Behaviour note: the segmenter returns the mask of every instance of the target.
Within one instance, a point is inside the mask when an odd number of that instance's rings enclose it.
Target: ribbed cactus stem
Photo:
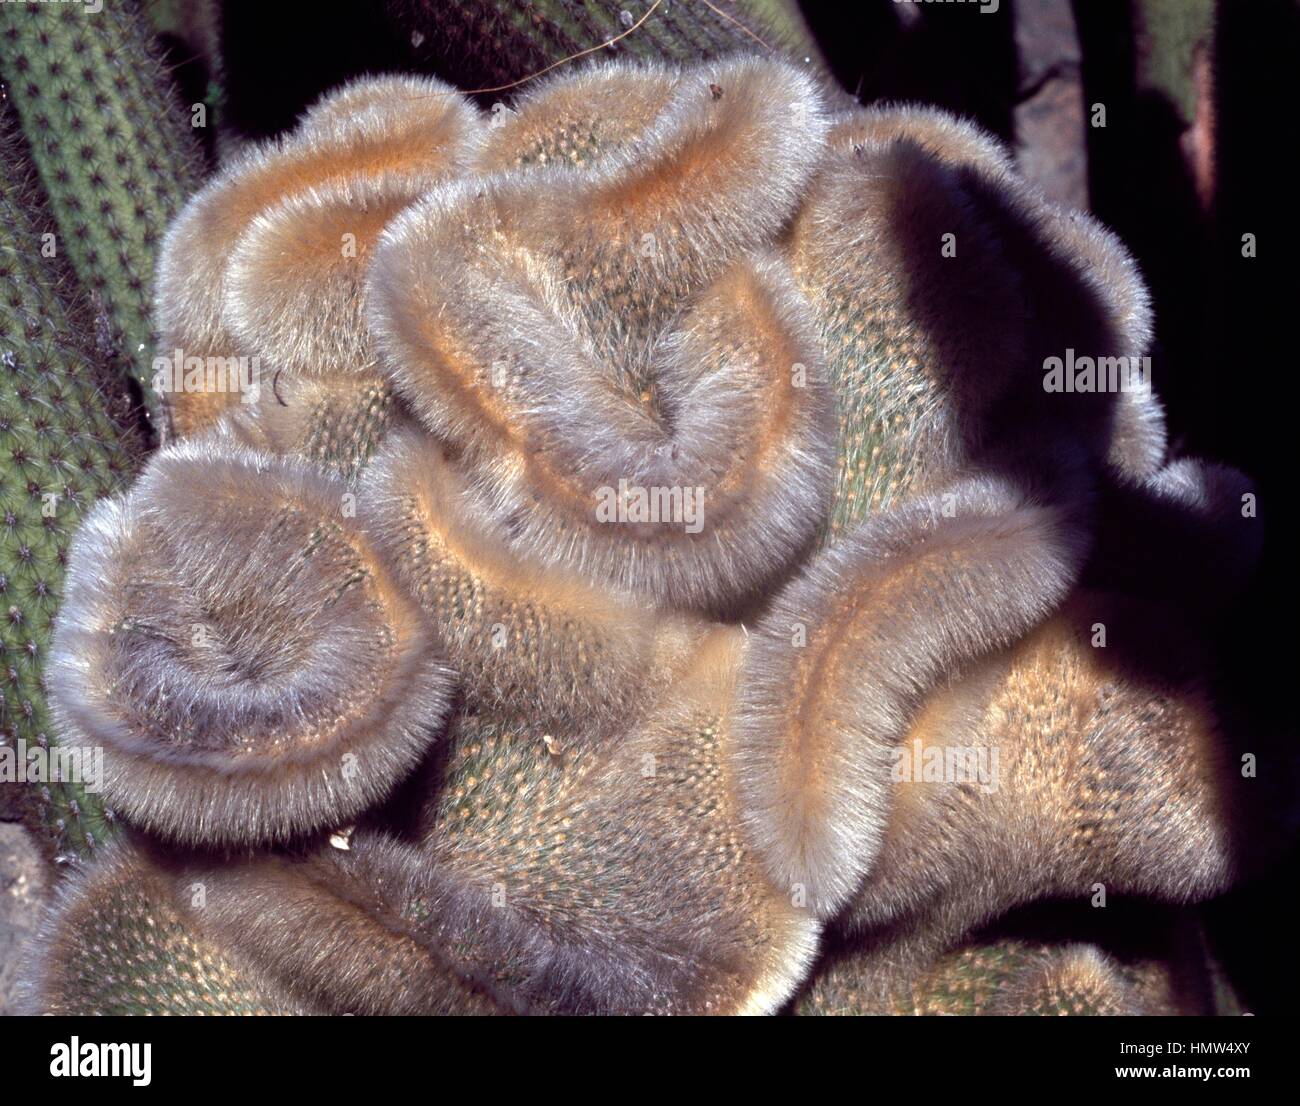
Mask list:
[[[0,72],[17,110],[56,221],[55,250],[67,258],[107,323],[108,334],[122,367],[140,383],[152,414],[159,415],[158,398],[150,388],[152,351],[151,299],[154,262],[167,222],[198,182],[202,158],[188,118],[169,98],[170,79],[157,55],[146,22],[134,5],[117,0],[105,0],[101,12],[76,4],[7,4],[0,6]]]
[[[68,540],[83,514],[100,498],[124,486],[134,466],[131,445],[111,417],[93,365],[74,337],[86,332],[63,299],[64,290],[74,282],[62,273],[55,259],[42,257],[42,232],[28,214],[37,197],[33,182],[22,170],[22,150],[0,124],[0,655],[4,742],[13,749],[44,750],[59,743],[52,731],[41,674],[63,581]],[[76,783],[43,781],[29,783],[60,850],[84,852],[103,840],[111,828],[97,795]]]

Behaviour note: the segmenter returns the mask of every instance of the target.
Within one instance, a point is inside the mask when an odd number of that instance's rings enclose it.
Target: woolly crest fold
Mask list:
[[[437,734],[453,685],[435,635],[350,513],[347,487],[301,463],[210,440],[179,444],[158,454],[127,497],[97,505],[73,544],[67,587],[48,668],[55,719],[69,744],[105,748],[105,799],[134,822],[181,841],[251,843],[285,838],[350,818],[382,797],[409,771]]]

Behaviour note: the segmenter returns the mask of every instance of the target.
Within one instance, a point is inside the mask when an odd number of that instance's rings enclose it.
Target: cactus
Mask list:
[[[255,448],[303,458],[353,484],[393,427],[407,424],[407,415],[396,406],[391,386],[378,375],[365,373],[349,376],[301,380],[271,376],[264,402],[261,393],[251,406],[232,406],[226,418],[217,424],[217,430]]]
[[[882,801],[861,811],[859,822],[871,818],[857,848],[872,863],[868,875],[850,889],[840,925],[872,941],[865,976],[889,980],[915,972],[970,931],[1034,897],[1058,897],[1086,902],[1101,886],[1109,896],[1140,895],[1176,902],[1210,897],[1228,886],[1237,871],[1231,836],[1248,831],[1245,781],[1234,784],[1230,767],[1231,733],[1204,690],[1210,667],[1192,624],[1168,605],[1082,591],[1056,616],[1014,648],[968,668],[966,677],[932,693],[886,759],[861,757],[853,776],[840,764],[809,779],[848,789],[863,774],[885,790]],[[766,832],[795,832],[769,810],[764,812]],[[820,832],[831,833],[859,823],[831,816]],[[830,804],[815,805],[814,796],[801,799],[813,823]],[[926,892],[918,891],[913,873],[926,871]]]
[[[638,725],[621,734],[576,726],[549,736],[538,727],[468,708],[452,723],[446,757],[433,767],[412,845],[363,828],[351,834],[344,857],[326,850],[300,875],[273,857],[178,869],[167,887],[147,890],[164,914],[183,914],[189,945],[255,974],[257,1003],[284,1005],[286,994],[312,1009],[369,1013],[505,1010],[603,1013],[688,1013],[775,1012],[802,977],[816,945],[814,920],[766,882],[738,831],[727,767],[727,734],[721,720],[744,634],[726,627],[702,641],[691,666]],[[93,867],[54,909],[47,928],[75,951],[89,924],[74,905],[100,894],[99,881],[113,881],[113,860]],[[104,921],[128,965],[138,954],[122,937],[141,945],[180,939],[170,925],[162,938],[138,938],[149,909],[139,902]],[[112,1013],[98,980],[78,980],[85,992],[54,1008]],[[38,978],[37,992],[63,994],[69,955]],[[187,911],[182,901],[193,886],[203,890],[204,903]],[[683,895],[695,904],[690,913],[674,908]]]
[[[880,510],[939,489],[969,467],[1011,467],[1025,486],[1058,483],[1055,494],[1079,497],[1077,457],[1108,441],[1112,406],[1093,397],[1045,395],[1040,366],[1071,348],[1095,350],[1095,355],[1140,357],[1151,337],[1146,291],[1130,255],[1116,239],[1087,216],[1061,211],[1019,180],[1004,149],[976,128],[933,109],[885,107],[849,113],[830,131],[827,162],[795,220],[789,252],[796,279],[812,304],[839,404],[839,460],[829,541]],[[1153,466],[1155,429],[1133,414],[1127,448]],[[1067,471],[1052,471],[1066,457]]]
[[[28,1012],[76,1015],[175,1015],[304,1013],[303,1007],[281,995],[187,923],[165,872],[146,855],[115,841],[95,864],[74,876],[57,890],[54,908],[48,914],[34,946],[42,951],[49,969],[26,983],[23,1002]],[[93,928],[98,938],[87,941],[87,931]]]
[[[521,963],[512,991],[531,1009],[546,1011],[702,1013],[773,1012],[788,998],[812,957],[817,929],[810,914],[764,877],[741,831],[730,776],[727,706],[744,635],[726,626],[701,639],[693,658],[642,719],[623,732],[575,724],[554,732],[467,706],[451,729],[448,758],[438,771],[418,825],[426,865],[470,897],[499,906],[484,913],[499,920],[484,929],[479,957],[487,963]],[[446,891],[431,901],[433,919],[458,916]]]
[[[829,921],[854,900],[868,871],[875,869],[898,792],[893,755],[909,739],[908,722],[921,716],[927,695],[944,684],[944,674],[965,671],[995,649],[1010,646],[1044,620],[1066,596],[1082,562],[1082,541],[1063,514],[1033,504],[1007,485],[988,480],[955,485],[945,497],[921,498],[873,519],[814,560],[803,574],[777,596],[757,624],[738,701],[738,783],[768,872],[780,886],[804,887],[813,912]],[[960,701],[950,712],[959,721],[970,704]],[[908,665],[898,668],[897,656],[908,655]]]
[[[357,495],[402,582],[430,616],[471,700],[493,712],[550,726],[594,725],[617,728],[647,707],[689,660],[706,625],[700,620],[661,614],[624,593],[591,585],[581,574],[500,553],[507,538],[452,464],[413,428],[387,442],[361,482]]]
[[[154,264],[167,223],[197,184],[202,159],[189,124],[169,95],[170,86],[141,13],[123,0],[105,0],[103,10],[89,16],[82,4],[7,4],[0,8],[0,70],[20,118],[57,225],[57,249],[67,257],[106,324],[118,363],[140,384],[155,421],[164,416],[151,387],[154,343],[151,303]]]
[[[316,400],[297,396],[289,412],[276,386],[283,369],[298,378],[356,383],[343,388],[342,410],[373,382],[371,356],[364,325],[362,288],[366,262],[385,223],[436,181],[465,169],[474,148],[473,117],[448,87],[434,80],[392,77],[359,82],[315,105],[291,139],[246,152],[211,180],[170,228],[158,271],[158,315],[163,349],[183,359],[171,385],[176,430],[183,436],[210,427],[225,409],[252,400],[268,422],[299,419],[303,405],[315,410]],[[226,364],[240,357],[240,387],[212,386],[201,371],[215,359]],[[302,442],[316,431],[270,427],[263,433]],[[200,358],[197,387],[188,381],[190,358]],[[356,459],[340,458],[345,469]]]
[[[216,439],[182,443],[156,454],[127,497],[102,504],[86,520],[68,570],[70,585],[46,671],[59,732],[72,741],[106,748],[104,787],[109,800],[136,824],[181,843],[263,843],[343,823],[382,798],[422,758],[448,709],[451,678],[426,626],[353,516],[344,484],[294,460],[267,456]]]
[[[577,82],[658,93],[656,125],[642,140],[613,148],[578,179],[566,166],[540,165],[437,194],[389,229],[370,278],[373,322],[396,391],[433,435],[466,454],[519,554],[554,565],[576,560],[596,579],[660,606],[714,612],[735,609],[789,570],[818,535],[830,504],[832,402],[810,320],[783,262],[766,248],[790,214],[815,165],[826,121],[810,82],[793,67],[743,60],[702,66],[677,82],[666,69],[616,66]],[[676,489],[675,518],[650,517],[649,489]]]
[[[411,936],[420,923],[419,899],[413,892],[410,848],[359,834],[346,852],[328,845],[298,857],[251,856],[216,865],[202,858],[170,857],[129,835],[110,846],[94,865],[73,874],[58,893],[39,936],[49,967],[25,979],[26,1009],[80,1015],[160,1014],[487,1014],[516,1011],[496,994],[489,980],[463,977]],[[93,926],[99,936],[87,948],[86,927]]]
[[[1093,945],[1063,946],[1012,938],[981,940],[938,958],[913,980],[900,985],[882,1000],[877,976],[879,964],[853,948],[831,958],[798,1001],[794,1012],[804,1016],[850,1015],[991,1016],[1026,1015],[1063,1016],[1206,1014],[1205,1006],[1180,993],[1178,980],[1198,971],[1197,965],[1163,944],[1155,955],[1131,962],[1120,962]]]
[[[87,312],[76,312],[75,283],[57,260],[42,253],[41,199],[7,113],[0,123],[0,444],[3,448],[0,488],[4,518],[0,539],[0,594],[5,612],[0,632],[3,648],[3,731],[12,750],[20,739],[30,750],[59,744],[60,736],[51,723],[42,675],[50,644],[52,619],[63,590],[69,540],[78,523],[98,499],[121,490],[135,466],[139,446],[114,419],[90,352],[80,346],[76,336],[87,333]],[[111,833],[100,798],[75,782],[45,783],[33,789],[42,799],[43,816],[61,853],[87,852]]]
[[[992,1014],[1034,1016],[1130,1016],[1145,1013],[1140,997],[1120,973],[1116,965],[1097,949],[1084,946],[1066,948],[1021,972],[991,1009]]]
[[[1158,499],[1229,549],[1246,545],[1230,474],[1163,473],[1158,406],[1043,389],[1039,363],[1069,345],[1117,355],[1140,352],[1149,328],[1144,290],[1123,248],[1086,218],[1057,211],[1019,183],[991,141],[942,115],[888,109],[833,119],[817,86],[795,65],[745,56],[687,68],[611,63],[537,85],[508,113],[480,114],[439,86],[369,79],[326,99],[292,135],[252,153],[195,199],[167,239],[158,304],[179,347],[266,358],[258,403],[195,408],[189,440],[163,449],[131,492],[98,510],[79,536],[52,669],[61,722],[107,745],[109,789],[136,827],[157,838],[245,848],[238,857],[195,859],[135,840],[97,869],[111,885],[122,864],[153,865],[123,927],[156,899],[169,936],[134,940],[124,955],[219,958],[238,1007],[329,1011],[776,1012],[796,993],[831,918],[866,936],[869,1002],[889,1005],[967,934],[1030,898],[1085,893],[1094,879],[1180,902],[1226,886],[1238,809],[1209,788],[1227,736],[1196,649],[1203,609],[1129,593],[1086,555],[1096,536],[1095,488]],[[1114,1011],[1136,1001],[1111,963],[1069,948],[999,990],[1016,1009]],[[967,742],[976,732],[1005,759],[1000,787],[893,777],[897,752]],[[599,514],[601,489],[626,482],[707,492],[698,520]],[[94,939],[73,892],[50,918],[66,949]],[[362,762],[364,794],[344,790],[327,768],[346,751]],[[65,996],[64,969],[51,965],[35,993]],[[1094,619],[1112,627],[1111,653],[1088,643]],[[89,1008],[124,1004],[81,978]],[[365,275],[337,242],[353,225]],[[185,906],[187,881],[209,891],[207,906]],[[1086,572],[1117,593],[1078,590]],[[441,657],[459,670],[454,705]],[[188,658],[183,681],[161,660]]]

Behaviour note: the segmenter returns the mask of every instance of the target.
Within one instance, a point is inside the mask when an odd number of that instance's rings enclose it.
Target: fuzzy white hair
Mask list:
[[[48,668],[54,720],[71,744],[104,748],[104,798],[131,821],[183,842],[258,842],[285,838],[349,818],[381,798],[410,770],[437,735],[447,712],[453,681],[435,634],[346,510],[347,485],[297,461],[256,452],[224,440],[201,438],[160,451],[127,497],[103,502],[89,515],[74,544]]]
[[[229,319],[228,271],[240,240],[260,214],[285,203],[293,195],[328,186],[326,197],[337,203],[350,181],[356,187],[369,178],[383,183],[391,195],[408,196],[442,177],[468,170],[484,136],[477,111],[451,87],[432,78],[381,77],[362,80],[326,98],[307,113],[298,131],[241,152],[194,196],[170,226],[161,249],[155,277],[155,310],[162,351],[181,349],[186,356],[273,356],[276,351],[246,346]],[[170,397],[177,430],[184,434],[208,425],[229,398],[219,395],[181,393]],[[293,218],[292,208],[272,222],[272,230]]]
[[[752,632],[737,707],[737,780],[746,830],[778,887],[803,890],[818,916],[831,918],[853,897],[880,850],[890,815],[889,759],[925,697],[946,675],[1014,641],[1048,615],[1069,591],[1086,551],[1080,530],[1062,510],[1034,503],[1007,482],[982,477],[874,517],[820,556],[780,594]]]

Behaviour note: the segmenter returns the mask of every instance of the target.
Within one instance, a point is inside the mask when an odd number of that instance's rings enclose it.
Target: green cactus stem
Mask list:
[[[81,517],[97,499],[122,488],[133,471],[136,446],[114,421],[91,359],[75,338],[91,329],[63,298],[76,284],[55,259],[42,256],[42,224],[28,216],[40,199],[30,173],[24,173],[21,148],[0,120],[0,673],[3,740],[16,753],[20,739],[27,750],[46,749],[59,742],[51,727],[41,672],[62,585],[68,542]],[[52,830],[56,848],[63,852],[86,853],[111,830],[105,810],[94,794],[75,783],[36,782],[30,785],[38,818]]]
[[[118,0],[105,0],[102,12],[73,4],[6,4],[0,7],[0,73],[17,110],[56,222],[55,250],[64,254],[108,324],[109,337],[121,367],[140,383],[153,417],[160,416],[159,400],[149,387],[152,350],[151,306],[153,265],[168,220],[198,183],[202,159],[188,119],[169,98],[170,80],[154,50],[146,21],[134,5]]]

